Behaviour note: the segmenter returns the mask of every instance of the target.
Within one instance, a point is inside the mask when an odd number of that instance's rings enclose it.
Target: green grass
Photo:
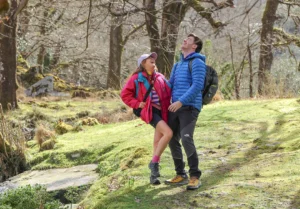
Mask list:
[[[12,116],[20,119],[24,118],[28,114],[34,111],[43,112],[41,113],[51,118],[51,120],[55,120],[73,117],[76,117],[76,114],[84,111],[88,111],[92,115],[96,113],[100,113],[113,110],[118,108],[123,105],[121,101],[117,100],[98,100],[94,99],[88,100],[81,99],[76,100],[66,99],[68,100],[54,101],[45,102],[43,101],[37,101],[31,104],[29,103],[19,103],[20,109],[13,112]]]
[[[79,133],[68,133],[58,137],[58,142],[54,150],[40,152],[34,147],[29,151],[32,155],[31,161],[34,169],[44,169],[54,167],[67,167],[79,164],[98,163],[99,180],[92,186],[82,204],[89,208],[143,208],[147,209],[156,208],[267,208],[281,208],[296,209],[300,208],[299,196],[300,192],[300,104],[296,99],[285,99],[281,100],[237,101],[227,101],[205,106],[199,116],[194,136],[200,160],[200,168],[203,173],[201,179],[203,186],[195,191],[186,191],[184,186],[178,187],[172,187],[164,185],[155,186],[149,185],[149,171],[147,166],[152,154],[153,128],[139,120],[130,121],[128,122],[90,127]],[[174,167],[168,147],[161,158],[161,181],[174,176]],[[73,159],[71,155],[79,152],[81,157]]]

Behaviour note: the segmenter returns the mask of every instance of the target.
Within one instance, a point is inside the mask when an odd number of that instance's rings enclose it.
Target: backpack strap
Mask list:
[[[134,81],[136,89],[136,93],[135,98],[139,97],[138,96],[139,87],[138,83],[138,79],[135,79]]]
[[[172,86],[168,80],[164,78],[165,83],[167,84],[170,89],[172,89]]]
[[[192,58],[189,62],[188,67],[191,74],[192,74],[192,63],[195,58]]]
[[[153,86],[153,84],[150,85],[148,81],[142,74],[142,72],[139,72],[138,75],[138,79],[135,80],[136,90],[136,99],[138,95],[139,86],[138,88],[138,82],[142,82],[147,90],[147,91],[143,99],[143,103],[144,102],[146,101],[148,96],[149,96],[150,93],[151,95],[151,90]]]

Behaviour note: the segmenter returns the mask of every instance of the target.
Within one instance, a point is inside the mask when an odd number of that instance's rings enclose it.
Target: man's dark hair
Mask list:
[[[193,37],[194,38],[194,42],[197,46],[197,49],[196,47],[195,52],[199,53],[202,49],[203,43],[201,39],[196,35],[192,33],[193,34],[189,34],[188,37]]]

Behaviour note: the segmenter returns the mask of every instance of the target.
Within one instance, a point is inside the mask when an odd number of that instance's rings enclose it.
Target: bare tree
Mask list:
[[[17,18],[18,15],[27,4],[28,0],[24,0],[20,1],[16,0],[11,0],[11,4],[6,14],[6,17],[1,17],[0,30],[0,80],[1,78],[0,85],[0,101],[4,110],[8,110],[8,104],[12,105],[15,109],[18,107],[16,95],[16,91],[18,87],[16,81],[16,40]]]
[[[272,47],[273,31],[274,24],[276,20],[276,12],[279,4],[279,0],[267,0],[267,1],[264,13],[262,20],[261,41],[260,54],[259,62],[258,81],[258,93],[261,95],[265,94],[264,93],[264,85],[268,84],[268,79],[267,77],[270,72],[273,59]]]
[[[136,13],[142,10],[142,8],[137,8],[131,9],[127,11],[124,4],[118,5],[113,5],[110,3],[108,8],[110,12],[111,16],[110,35],[109,59],[109,66],[107,80],[107,88],[120,89],[121,85],[121,63],[123,51],[126,44],[130,37],[144,26],[145,24],[143,23],[139,25],[132,25],[130,31],[126,34],[124,34],[123,29],[123,24],[128,16]]]
[[[295,36],[286,33],[282,30],[274,28],[274,23],[278,18],[276,15],[280,3],[281,4],[287,5],[288,9],[288,16],[290,16],[290,8],[293,6],[300,6],[299,2],[291,0],[267,0],[264,13],[262,20],[261,40],[260,55],[259,63],[258,90],[258,94],[264,95],[265,91],[264,86],[268,85],[268,76],[267,76],[270,72],[273,61],[273,53],[272,48],[277,45],[286,46],[292,43],[294,43],[299,46],[300,46],[299,38]],[[284,43],[278,44],[280,41],[277,40],[284,40]],[[293,18],[296,19],[300,16],[294,16]]]
[[[228,7],[233,5],[233,2],[229,0],[222,4],[218,4],[213,1],[209,1],[213,3],[213,7],[208,9],[202,6],[201,3],[203,1],[195,0],[180,1],[170,0],[164,0],[163,2],[161,26],[161,30],[159,30],[158,23],[158,19],[157,15],[159,11],[156,7],[156,0],[144,0],[143,2],[145,9],[145,16],[147,29],[150,40],[151,50],[158,53],[157,65],[160,72],[168,76],[173,65],[177,39],[180,25],[188,9],[192,8],[196,11],[203,17],[208,20],[212,27],[217,28],[224,26],[224,24],[219,21],[217,21],[212,17],[213,9],[220,9]]]

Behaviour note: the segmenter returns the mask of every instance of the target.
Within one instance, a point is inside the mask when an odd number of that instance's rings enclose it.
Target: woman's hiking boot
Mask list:
[[[184,174],[185,175],[178,175],[171,179],[165,181],[165,184],[170,185],[183,185],[188,184],[188,176]]]
[[[160,180],[157,178],[160,177],[159,168],[159,163],[153,163],[152,160],[149,164],[149,166],[148,166],[151,171],[150,179],[150,183],[154,185],[156,185],[160,184]]]
[[[189,190],[193,190],[197,189],[201,186],[201,182],[200,182],[199,178],[198,178],[194,176],[193,175],[190,179],[186,189]]]
[[[159,179],[157,179],[159,178],[151,175],[150,178],[150,184],[157,185],[159,185],[161,183]]]
[[[156,177],[160,177],[159,168],[159,163],[153,163],[152,160],[149,164],[149,166],[148,166],[151,171],[151,176]]]

